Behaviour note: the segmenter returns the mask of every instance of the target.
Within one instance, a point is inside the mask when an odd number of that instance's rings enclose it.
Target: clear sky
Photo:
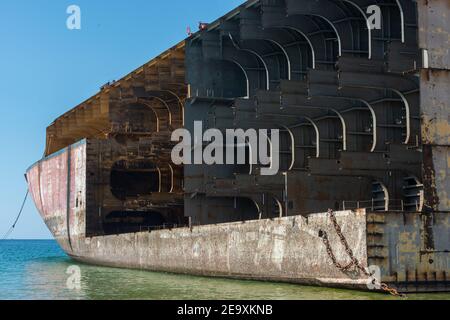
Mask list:
[[[120,78],[186,37],[187,25],[195,31],[199,23],[212,21],[239,5],[245,0],[173,0],[169,1],[147,0],[0,0],[0,131],[2,139],[0,155],[0,237],[7,231],[15,218],[26,191],[24,176],[25,170],[43,156],[46,127],[57,117],[96,93],[100,86],[109,81]],[[20,221],[11,237],[17,239],[33,239],[52,238],[38,214],[30,198]],[[67,30],[67,7],[73,4],[81,8],[82,30]]]

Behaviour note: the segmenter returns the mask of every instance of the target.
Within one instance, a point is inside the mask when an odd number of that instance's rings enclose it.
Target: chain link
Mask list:
[[[351,271],[358,271],[360,272],[369,278],[373,276],[359,261],[355,256],[352,249],[350,247],[347,240],[343,234],[341,227],[338,222],[334,211],[330,209],[328,212],[328,214],[331,220],[335,230],[340,240],[343,245],[348,256],[350,257],[351,261],[348,265],[344,265],[338,262],[331,246],[330,241],[328,235],[325,231],[320,231],[320,237],[322,238],[327,250],[327,252],[334,265],[335,266],[344,273]],[[385,283],[381,283],[375,279],[373,285],[378,285],[383,291],[397,297],[406,298],[406,295],[399,293],[396,289],[391,287]]]

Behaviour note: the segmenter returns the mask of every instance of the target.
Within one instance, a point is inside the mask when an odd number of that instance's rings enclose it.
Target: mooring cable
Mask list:
[[[29,190],[27,187],[27,191],[21,207],[17,216],[13,224],[9,230],[5,233],[1,240],[6,240],[11,234],[14,230],[21,216],[27,200],[29,194]]]
[[[22,205],[16,218],[12,226],[11,227],[4,235],[1,239],[2,240],[6,240],[11,234],[14,230],[21,216],[28,197],[29,195],[29,188],[27,188],[27,191],[23,200]],[[49,141],[46,141],[46,145],[45,150],[43,154],[41,160],[45,159],[47,150],[48,148]],[[27,179],[26,176],[25,179]]]

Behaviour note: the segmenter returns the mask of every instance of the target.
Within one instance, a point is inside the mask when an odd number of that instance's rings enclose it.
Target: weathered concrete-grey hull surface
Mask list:
[[[103,237],[79,238],[74,244],[75,251],[72,255],[74,259],[84,262],[108,266],[170,272],[186,274],[287,282],[293,283],[368,290],[368,278],[358,273],[345,275],[332,264],[325,245],[319,235],[319,231],[328,231],[337,260],[347,265],[350,261],[326,214],[313,214],[306,218],[301,216],[270,220],[251,221],[244,223],[236,223],[159,231]],[[449,289],[448,275],[449,265],[448,252],[425,253],[420,251],[421,233],[421,220],[419,214],[400,215],[396,213],[370,214],[363,211],[347,211],[337,213],[338,220],[355,255],[364,266],[375,265],[380,267],[383,280],[405,292],[428,291],[444,291]],[[448,215],[445,220],[441,220],[440,232],[448,230],[449,219]],[[390,226],[378,228],[381,220],[389,221]],[[374,236],[375,228],[381,235]],[[441,244],[445,246],[446,238]]]
[[[73,258],[86,262],[111,266],[209,276],[217,276],[314,284],[333,286],[364,287],[367,281],[361,277],[349,278],[342,274],[331,264],[319,232],[327,226],[327,214],[318,214],[307,219],[300,217],[281,219],[254,221],[168,230],[104,237],[80,238],[73,244],[74,250]],[[365,235],[365,212],[341,212],[339,216],[345,231],[348,235],[348,240],[354,247],[356,256],[363,262],[367,262],[367,251]],[[339,244],[336,248],[336,257],[343,261],[349,261]],[[335,235],[332,241],[339,242]]]

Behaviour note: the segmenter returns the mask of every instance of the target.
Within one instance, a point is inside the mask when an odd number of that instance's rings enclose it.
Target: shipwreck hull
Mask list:
[[[40,214],[63,249],[76,260],[101,265],[159,271],[368,289],[366,275],[341,271],[350,261],[353,253],[363,267],[379,267],[381,280],[404,292],[449,290],[450,240],[448,90],[450,79],[447,39],[449,7],[445,1],[379,0],[383,29],[368,32],[366,18],[367,1],[323,0],[250,0],[211,24],[202,24],[200,30],[121,79],[104,85],[98,93],[54,121],[47,129],[46,157],[27,172],[29,188]],[[175,145],[171,138],[177,129],[183,128],[195,135],[195,124],[200,121],[205,129],[217,129],[223,133],[228,129],[280,129],[279,171],[274,177],[261,175],[264,165],[253,165],[248,159],[239,165],[174,164],[172,155]],[[347,250],[332,217],[324,212],[333,209],[351,250]]]
[[[41,216],[48,228],[64,251],[70,254],[73,252],[72,245],[72,237],[81,236],[85,236],[86,225],[85,221],[86,215],[86,139],[48,157],[40,161],[28,169],[26,176],[30,193]]]
[[[197,275],[285,282],[367,290],[368,278],[360,273],[344,273],[334,265],[321,236],[325,231],[328,235],[332,251],[339,263],[347,265],[351,261],[335,230],[328,214],[322,213],[300,216],[188,227],[120,234],[95,236],[86,234],[86,226],[97,213],[86,210],[89,205],[88,185],[92,182],[86,173],[90,162],[88,154],[89,143],[85,140],[41,161],[28,170],[27,177],[29,188],[39,212],[57,241],[69,256],[80,262],[106,266]],[[362,210],[337,212],[336,217],[355,256],[363,266],[379,266],[382,280],[405,292],[440,291],[449,290],[448,272],[449,268],[449,239],[450,215],[446,213],[436,214],[432,224],[421,213],[401,212],[369,212]]]

